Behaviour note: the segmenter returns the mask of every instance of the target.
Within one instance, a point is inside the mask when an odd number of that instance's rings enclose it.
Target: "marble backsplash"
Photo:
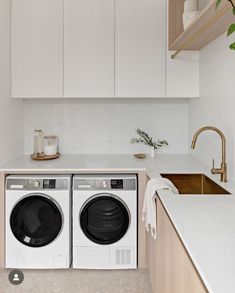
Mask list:
[[[57,99],[43,100],[24,100],[24,152],[28,154],[32,153],[33,145],[33,133],[35,128],[43,129],[46,134],[55,134],[59,136],[60,140],[60,151],[65,154],[104,154],[144,152],[148,152],[145,146],[130,144],[130,140],[135,134],[136,127],[143,129],[155,138],[165,139],[169,141],[169,146],[161,149],[160,152],[165,153],[188,153],[188,100],[160,99],[161,100],[146,99],[109,99],[75,99],[61,100]]]

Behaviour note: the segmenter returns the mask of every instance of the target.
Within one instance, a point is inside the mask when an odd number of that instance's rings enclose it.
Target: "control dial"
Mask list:
[[[37,188],[40,186],[40,182],[38,181],[33,181],[33,185],[36,189]]]

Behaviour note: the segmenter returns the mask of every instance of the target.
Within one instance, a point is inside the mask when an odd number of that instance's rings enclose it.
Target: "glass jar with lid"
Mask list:
[[[56,155],[58,151],[58,137],[54,135],[47,135],[45,136],[44,137],[44,145],[43,150],[45,155],[49,156],[54,155]]]
[[[43,149],[43,134],[42,130],[38,129],[35,129],[34,132],[34,154],[38,156],[42,155]]]

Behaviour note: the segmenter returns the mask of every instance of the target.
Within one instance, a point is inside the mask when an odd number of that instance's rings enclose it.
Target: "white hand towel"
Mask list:
[[[147,231],[150,231],[153,238],[156,239],[156,194],[157,190],[161,190],[166,189],[171,190],[173,193],[178,194],[178,190],[177,189],[171,181],[165,178],[161,177],[153,179],[152,179],[148,181],[145,193],[143,208],[142,213],[142,219],[145,223],[145,227]]]

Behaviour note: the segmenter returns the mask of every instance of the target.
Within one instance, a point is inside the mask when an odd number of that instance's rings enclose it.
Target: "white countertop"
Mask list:
[[[209,292],[222,293],[235,293],[235,197],[230,195],[218,196],[182,196],[174,195],[170,192],[166,191],[160,191],[159,195],[178,233],[188,252]]]
[[[144,159],[140,159],[136,158],[132,155],[85,155],[61,155],[60,159],[44,161],[37,161],[30,159],[28,155],[23,156],[18,159],[0,167],[0,171],[13,172],[51,172],[49,173],[58,172],[89,172],[116,171],[136,172],[142,170],[146,170],[150,178],[152,178],[156,175],[162,172],[171,173],[169,172],[176,173],[200,173],[202,169],[207,167],[203,164],[189,155],[171,155],[167,154],[157,155],[156,158],[152,158],[148,157]]]
[[[188,155],[165,155],[157,155],[156,158],[137,159],[131,155],[63,155],[59,159],[51,161],[32,161],[29,156],[25,156],[2,167],[0,170],[9,173],[51,173],[55,172],[64,173],[100,172],[111,171],[135,172],[145,170],[150,178],[153,178],[161,173],[203,173],[234,195],[199,196],[195,195],[186,196],[182,195],[175,195],[166,190],[158,192],[159,196],[165,207],[174,225],[197,269],[209,292],[222,293],[229,293],[235,292],[235,183],[220,183],[219,176],[210,174],[210,168],[199,161]]]

